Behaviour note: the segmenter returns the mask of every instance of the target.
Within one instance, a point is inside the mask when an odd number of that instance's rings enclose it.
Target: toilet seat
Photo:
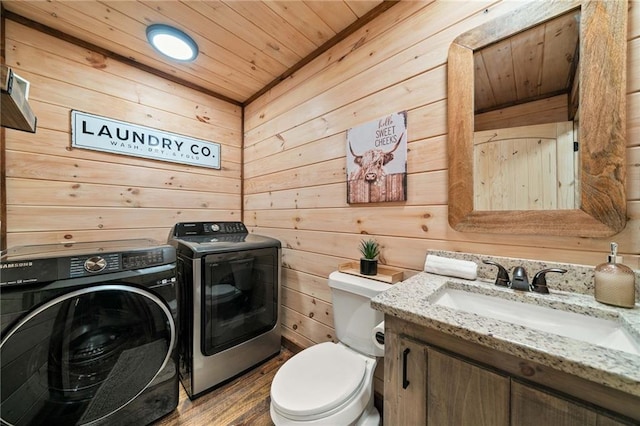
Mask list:
[[[326,342],[311,347],[300,352],[285,363],[280,369],[273,380],[271,390],[272,405],[281,414],[291,419],[301,419],[310,420],[327,416],[340,409],[360,392],[366,380],[367,357],[360,355],[341,344]]]

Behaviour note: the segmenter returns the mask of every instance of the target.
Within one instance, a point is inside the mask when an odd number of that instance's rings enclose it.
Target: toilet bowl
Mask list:
[[[373,378],[378,356],[383,356],[384,352],[373,344],[372,330],[383,318],[383,314],[370,308],[370,299],[376,294],[389,288],[388,284],[335,271],[329,277],[334,311],[334,319],[338,343],[326,342],[309,347],[289,359],[277,372],[271,386],[271,399],[270,414],[275,425],[301,426],[306,425],[380,425],[380,416],[373,404]]]
[[[339,343],[325,342],[311,347],[299,353],[286,362],[278,372],[272,383],[271,392],[271,417],[276,425],[335,425],[368,424],[375,425],[379,424],[380,417],[375,409],[367,411],[368,406],[373,404],[373,376],[377,360],[358,353]]]

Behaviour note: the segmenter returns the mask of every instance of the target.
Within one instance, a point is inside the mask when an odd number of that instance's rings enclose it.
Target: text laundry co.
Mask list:
[[[72,111],[72,146],[76,147],[101,151],[193,165],[218,169],[220,168],[220,144],[196,139],[185,136],[98,116],[77,111]]]

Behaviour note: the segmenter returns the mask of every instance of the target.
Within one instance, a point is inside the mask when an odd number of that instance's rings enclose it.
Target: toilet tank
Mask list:
[[[390,288],[391,285],[378,281],[335,271],[329,275],[329,284],[332,294],[334,322],[337,338],[344,344],[364,354],[374,356],[384,356],[384,351],[375,346],[373,342],[372,331],[375,326],[385,319],[383,313],[371,308],[370,301],[377,294]]]

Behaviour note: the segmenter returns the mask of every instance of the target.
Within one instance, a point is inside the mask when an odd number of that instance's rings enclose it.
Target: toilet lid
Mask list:
[[[271,397],[274,407],[284,415],[301,416],[311,416],[332,410],[351,398],[361,387],[365,379],[366,361],[362,358],[342,345],[326,342],[305,349],[286,362],[278,371],[272,383],[271,392]]]

